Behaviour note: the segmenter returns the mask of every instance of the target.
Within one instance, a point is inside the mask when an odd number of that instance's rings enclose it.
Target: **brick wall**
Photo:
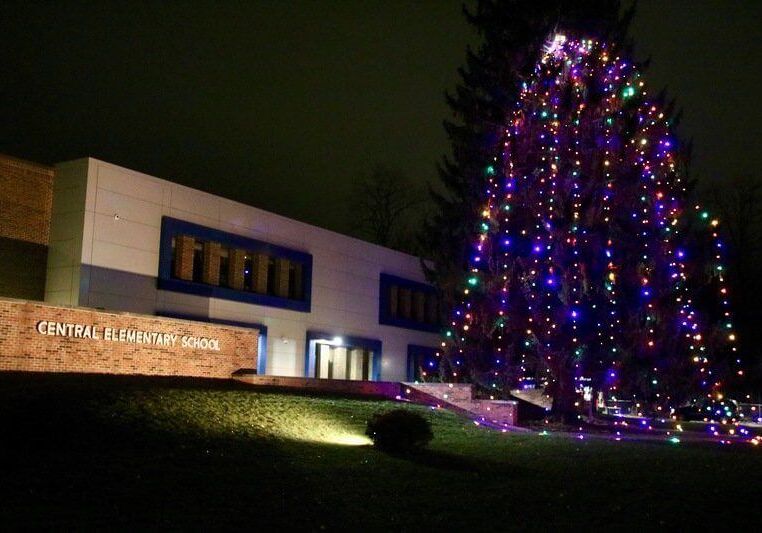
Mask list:
[[[287,259],[277,258],[275,260],[275,277],[274,275],[275,293],[277,296],[287,298],[289,295],[289,262]]]
[[[401,397],[401,386],[400,382],[376,381],[364,381],[325,379],[261,375],[255,375],[235,378],[239,381],[253,385],[278,388],[295,389],[302,391],[314,391],[322,393],[347,394],[360,396],[379,397],[390,399],[397,399]]]
[[[267,294],[268,261],[268,257],[263,254],[255,253],[252,257],[253,261],[252,262],[252,291],[262,294]]]
[[[230,288],[237,290],[243,290],[244,286],[244,279],[245,259],[246,251],[234,248],[229,250],[228,277]]]
[[[419,403],[442,406],[469,417],[478,422],[487,424],[499,428],[514,427],[518,421],[518,402],[510,400],[494,400],[474,399],[472,386],[468,384],[438,383],[404,383],[404,399]]]
[[[193,258],[195,241],[193,237],[182,235],[178,235],[175,239],[175,255],[174,276],[180,279],[189,281],[193,279]]]
[[[47,246],[49,241],[50,220],[51,216],[54,168],[6,156],[0,154],[0,237],[18,240]]]
[[[59,307],[35,302],[0,298],[0,370],[27,371],[158,375],[227,378],[235,371],[244,368],[257,368],[258,330],[239,328],[158,317],[119,313],[109,313],[80,308]],[[94,326],[97,339],[41,334],[38,329],[39,321],[45,321]],[[152,334],[152,339],[160,335],[167,340],[176,335],[175,344],[139,343],[105,339],[107,327],[118,337],[119,330],[146,331]],[[219,350],[206,349],[182,346],[182,336],[218,339]],[[47,325],[41,325],[41,329],[46,333]]]
[[[203,248],[203,255],[202,278],[203,283],[215,285],[219,285],[220,261],[220,257],[221,247],[220,243],[214,242],[205,242]]]

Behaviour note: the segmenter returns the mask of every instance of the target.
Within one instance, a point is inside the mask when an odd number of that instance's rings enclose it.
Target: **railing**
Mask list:
[[[737,416],[744,421],[749,422],[762,423],[762,404],[756,403],[738,403]]]
[[[600,414],[611,415],[627,415],[636,414],[634,408],[635,406],[633,401],[629,400],[611,400],[598,407],[598,411]]]

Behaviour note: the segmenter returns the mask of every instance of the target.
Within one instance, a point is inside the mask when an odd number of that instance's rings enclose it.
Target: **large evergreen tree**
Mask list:
[[[473,214],[472,246],[466,246],[469,271],[459,286],[447,346],[453,373],[468,372],[474,380],[496,389],[512,386],[527,378],[545,382],[559,415],[572,414],[578,378],[586,377],[596,389],[636,396],[659,413],[677,405],[691,392],[712,393],[729,367],[739,372],[722,259],[723,248],[717,230],[718,221],[690,202],[690,187],[682,170],[670,112],[660,96],[648,93],[638,67],[627,59],[622,46],[602,40],[572,37],[556,34],[530,75],[523,80],[520,94],[499,128],[495,126],[493,147],[480,169],[479,190],[472,191],[480,210]]]
[[[462,80],[453,93],[446,96],[453,118],[443,123],[452,146],[451,154],[444,158],[439,168],[441,186],[433,187],[431,194],[436,208],[434,214],[425,225],[421,241],[423,253],[431,262],[424,265],[430,279],[441,289],[446,307],[451,308],[455,301],[455,290],[466,271],[471,235],[478,223],[482,192],[487,178],[484,171],[499,147],[501,132],[519,96],[521,82],[528,77],[548,34],[560,27],[596,38],[625,42],[627,29],[634,9],[624,10],[619,0],[477,0],[473,9],[463,8],[464,16],[482,39],[477,51],[467,50],[466,64],[459,71]]]

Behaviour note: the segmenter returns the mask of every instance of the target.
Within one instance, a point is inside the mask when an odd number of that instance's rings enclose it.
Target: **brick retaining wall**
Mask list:
[[[158,317],[121,313],[102,312],[84,308],[59,307],[37,302],[0,298],[0,370],[23,371],[158,375],[218,378],[229,378],[233,372],[242,368],[256,368],[259,331],[255,330]],[[217,339],[219,349],[194,347],[193,338]],[[88,338],[83,326],[90,326],[89,334],[98,338]],[[60,323],[58,335],[48,333],[56,333],[55,323]],[[69,327],[64,324],[80,325],[79,332],[73,326]],[[190,345],[183,347],[184,340]]]
[[[302,391],[314,391],[325,393],[347,394],[394,399],[399,398],[401,391],[401,384],[397,382],[348,380],[325,379],[298,377],[254,375],[235,378],[242,382],[254,385],[292,389],[298,389]]]
[[[472,386],[468,384],[428,383],[404,383],[404,398],[414,402],[441,406],[468,416],[477,421],[504,428],[516,426],[518,419],[518,402],[510,400],[496,400],[474,399]]]

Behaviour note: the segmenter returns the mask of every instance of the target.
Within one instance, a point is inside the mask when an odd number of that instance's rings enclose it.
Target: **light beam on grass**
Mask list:
[[[371,440],[356,428],[351,427],[323,413],[314,412],[310,413],[301,412],[288,420],[281,420],[279,424],[273,426],[269,429],[275,434],[281,437],[308,442],[335,444],[346,446],[361,446],[373,444]]]
[[[363,446],[372,444],[372,441],[367,437],[363,435],[344,433],[333,434],[327,435],[327,442],[343,445],[352,446]]]

